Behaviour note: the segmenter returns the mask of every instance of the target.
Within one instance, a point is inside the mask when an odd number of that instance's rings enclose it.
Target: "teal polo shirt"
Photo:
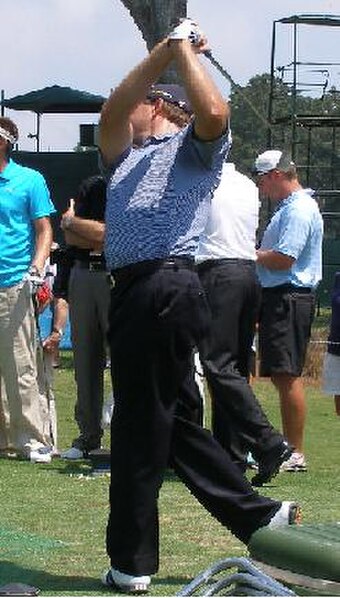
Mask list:
[[[10,287],[20,282],[30,266],[35,250],[35,233],[34,220],[49,216],[55,212],[44,177],[37,171],[20,165],[10,159],[6,167],[0,174],[0,287]]]

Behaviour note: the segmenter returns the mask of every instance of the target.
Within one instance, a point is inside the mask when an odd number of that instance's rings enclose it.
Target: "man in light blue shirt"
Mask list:
[[[264,233],[260,248],[257,253],[258,274],[262,288],[262,303],[259,327],[259,336],[261,367],[260,372],[261,376],[270,376],[280,395],[283,432],[289,443],[296,448],[289,461],[283,464],[282,469],[288,471],[306,471],[306,464],[303,452],[303,438],[306,410],[303,386],[301,377],[314,314],[315,298],[314,291],[322,276],[322,251],[323,221],[312,191],[308,189],[303,189],[298,179],[295,165],[286,154],[279,150],[268,150],[258,156],[255,162],[254,173],[261,198],[267,197],[276,203],[276,209]]]
[[[5,452],[12,451],[23,454],[35,462],[50,462],[51,452],[48,418],[42,411],[37,381],[35,320],[32,298],[32,286],[40,282],[46,259],[49,255],[52,239],[52,231],[49,216],[55,211],[44,179],[40,173],[15,163],[10,157],[12,147],[19,137],[16,125],[8,118],[0,117],[0,321],[0,374],[3,379],[7,400],[1,402],[4,415],[2,428],[0,432],[0,449]]]

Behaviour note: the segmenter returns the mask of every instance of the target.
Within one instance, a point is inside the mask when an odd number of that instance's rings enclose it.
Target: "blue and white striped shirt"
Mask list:
[[[192,124],[175,134],[151,138],[140,148],[129,148],[113,166],[114,170],[109,179],[107,195],[106,217],[105,256],[110,270],[146,260],[176,256],[194,256],[200,235],[207,219],[211,195],[218,183],[223,162],[229,150],[230,142],[227,133],[214,142],[204,142],[194,138]]]

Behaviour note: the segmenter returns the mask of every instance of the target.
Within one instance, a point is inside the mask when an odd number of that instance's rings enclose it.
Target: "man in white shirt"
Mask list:
[[[282,435],[272,427],[256,398],[248,381],[249,377],[253,341],[258,310],[260,289],[255,269],[256,251],[256,231],[258,226],[259,206],[258,190],[251,180],[237,171],[233,163],[224,163],[220,183],[213,195],[210,216],[200,241],[196,257],[198,272],[213,315],[211,329],[199,348],[200,356],[212,399],[212,426],[214,436],[231,455],[234,461],[245,471],[247,454],[249,450],[259,463],[259,471],[253,480],[254,485],[261,485],[276,475],[282,462],[289,458],[293,450],[285,441]]]

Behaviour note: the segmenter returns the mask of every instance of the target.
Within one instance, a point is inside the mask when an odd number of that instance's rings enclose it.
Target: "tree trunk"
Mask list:
[[[153,48],[155,44],[165,37],[173,25],[177,23],[179,19],[187,17],[187,0],[120,0],[129,11],[134,21],[141,32],[149,51]],[[161,81],[170,83],[178,82],[178,75],[174,69],[170,68],[164,74]]]

